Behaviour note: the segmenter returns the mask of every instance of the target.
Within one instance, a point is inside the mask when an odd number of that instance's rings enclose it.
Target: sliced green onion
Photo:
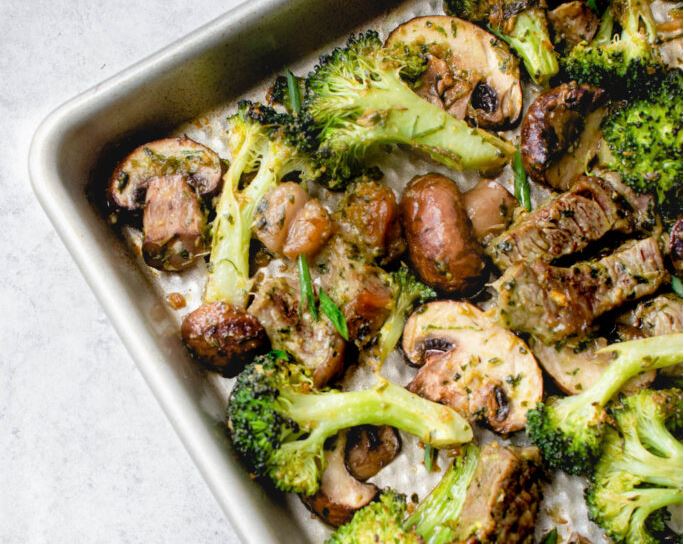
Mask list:
[[[554,528],[543,537],[542,544],[557,544],[558,540],[558,535],[557,530],[558,529]]]
[[[322,288],[319,292],[320,307],[321,311],[325,314],[335,327],[337,331],[345,341],[349,341],[349,335],[346,320],[341,310]]]
[[[319,317],[316,305],[313,287],[306,255],[300,254],[298,258],[299,281],[300,285],[300,311],[306,304],[313,318],[317,321]]]
[[[683,293],[682,280],[679,278],[675,276],[672,277],[671,285],[674,292],[682,299]]]
[[[424,444],[424,463],[425,467],[428,472],[432,472],[433,466],[434,454],[434,450],[430,444]]]
[[[529,181],[526,173],[524,169],[520,149],[518,148],[514,155],[512,166],[514,174],[514,196],[518,201],[527,211],[531,211],[530,188]]]
[[[291,110],[295,113],[299,113],[301,109],[301,99],[299,83],[297,78],[289,69],[286,74],[287,80],[288,92]]]

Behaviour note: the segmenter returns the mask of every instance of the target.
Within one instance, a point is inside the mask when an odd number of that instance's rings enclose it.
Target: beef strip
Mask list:
[[[503,276],[494,284],[499,296],[500,317],[504,324],[515,331],[533,334],[546,343],[551,343],[574,334],[586,335],[593,320],[608,311],[619,307],[627,301],[635,300],[653,293],[668,277],[656,238],[652,237],[637,241],[632,241],[625,244],[612,254],[597,261],[587,261],[578,263],[569,268],[554,267],[540,260],[529,263],[518,263],[507,269]]]
[[[487,246],[485,251],[502,271],[517,262],[539,260],[550,262],[559,257],[579,252],[611,231],[628,233],[634,230],[638,213],[615,187],[613,184],[600,178],[583,176],[570,190],[549,201],[532,212],[525,215],[506,231],[491,241]]]
[[[455,527],[455,542],[471,544],[480,543],[533,544],[535,524],[542,497],[541,474],[539,456],[537,448],[521,448],[505,447],[495,442],[491,442],[482,448],[479,461],[471,482],[467,490],[463,509]]]

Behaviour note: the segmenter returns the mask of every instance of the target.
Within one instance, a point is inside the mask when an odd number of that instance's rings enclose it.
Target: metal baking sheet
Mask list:
[[[300,74],[310,70],[319,54],[343,42],[351,31],[373,27],[385,35],[397,24],[417,15],[441,13],[441,1],[431,0],[365,2],[361,0],[259,0],[246,3],[159,52],[68,102],[50,115],[36,132],[30,154],[30,175],[36,195],[117,330],[121,338],[239,536],[245,543],[320,542],[329,530],[312,516],[295,497],[270,494],[252,481],[238,463],[224,432],[224,410],[231,381],[202,371],[189,358],[179,339],[178,327],[183,314],[199,305],[206,274],[203,263],[183,274],[164,274],[145,266],[138,252],[139,232],[124,228],[122,236],[105,221],[96,204],[115,162],[138,144],[169,134],[185,133],[227,157],[223,120],[240,97],[261,99],[267,83],[287,65]],[[582,481],[559,474],[546,487],[546,496],[538,534],[555,523],[576,530],[596,543],[604,541],[599,529],[588,522],[582,498]],[[423,496],[439,478],[438,472],[427,476],[421,464],[422,450],[405,436],[402,456],[379,474],[376,483]],[[476,176],[456,174],[409,155],[395,153],[380,160],[387,183],[397,191],[415,174],[435,170],[450,174],[464,190],[475,184]],[[389,376],[400,384],[409,381],[411,372],[396,353],[384,366]],[[181,292],[187,300],[187,308],[174,312],[165,301],[170,292]],[[369,378],[362,371],[348,378],[348,387],[362,386]],[[511,170],[505,170],[500,181],[510,186]],[[492,440],[494,435],[483,430],[479,440]]]

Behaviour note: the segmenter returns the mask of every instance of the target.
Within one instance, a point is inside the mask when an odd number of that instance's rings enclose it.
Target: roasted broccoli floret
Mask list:
[[[668,430],[668,420],[681,409],[682,390],[651,391],[644,390],[634,395],[626,398],[610,411],[615,423],[615,428],[606,428],[601,455],[586,494],[590,517],[605,530],[609,537],[617,544],[654,544],[665,541],[664,536],[669,530],[666,524],[668,517],[667,506],[682,504],[682,444]]]
[[[477,23],[486,25],[511,47],[522,60],[528,73],[535,83],[545,85],[559,70],[558,60],[549,34],[545,11],[538,2],[521,2],[517,0],[444,0],[445,13]]]
[[[561,469],[571,474],[588,474],[599,453],[606,417],[604,407],[628,380],[642,372],[682,363],[682,334],[673,334],[613,344],[598,352],[614,352],[615,358],[599,380],[582,394],[560,398],[551,398],[527,413],[527,432],[534,443],[539,447],[545,462],[553,468]]]
[[[605,89],[613,96],[635,96],[645,92],[662,77],[665,69],[656,45],[657,36],[655,23],[648,0],[612,0],[609,7],[603,15],[600,27],[595,37],[590,43],[584,42],[577,44],[563,61],[563,68],[568,78],[579,82],[592,84]],[[615,23],[619,24],[620,32],[614,33]]]
[[[379,333],[377,343],[373,349],[373,354],[379,363],[383,363],[394,349],[402,334],[406,318],[416,304],[422,304],[436,297],[436,292],[431,288],[420,282],[404,263],[396,272],[391,273],[390,278],[394,298],[391,313],[385,321]]]
[[[609,168],[620,173],[624,181],[638,192],[653,194],[665,215],[669,217],[681,212],[683,170],[682,169],[682,72],[678,69],[669,72],[665,80],[644,98],[626,103],[606,118],[602,126],[603,137],[610,151],[606,161]]]
[[[395,544],[419,544],[424,541],[413,531],[404,529],[402,524],[406,513],[406,500],[405,496],[387,488],[380,494],[379,499],[356,512],[352,520],[341,527],[327,540],[325,544],[374,544],[378,543]]]
[[[285,352],[272,352],[256,359],[239,375],[230,397],[228,408],[228,424],[234,446],[243,458],[249,470],[258,476],[269,476],[280,490],[311,495],[317,491],[321,474],[325,467],[324,442],[342,429],[366,424],[391,426],[416,436],[425,443],[437,447],[444,447],[469,442],[473,435],[469,424],[452,409],[424,399],[395,384],[382,379],[372,388],[360,391],[342,392],[335,390],[313,391],[313,381],[307,369],[291,361]]]
[[[212,224],[212,243],[209,276],[205,293],[205,302],[225,301],[235,305],[245,307],[251,283],[249,272],[249,249],[256,206],[264,195],[278,184],[286,174],[300,172],[302,177],[310,179],[315,178],[315,169],[310,159],[287,140],[285,127],[290,125],[290,117],[264,105],[243,101],[239,105],[238,112],[228,119],[228,144],[232,157],[231,165],[224,177],[222,191],[216,209],[216,217]],[[254,175],[245,187],[241,187],[241,181],[246,173]]]
[[[514,150],[509,143],[480,129],[473,128],[420,97],[402,79],[415,79],[425,70],[426,62],[420,51],[405,47],[384,48],[375,30],[349,38],[346,45],[321,58],[318,66],[309,74],[302,112],[299,117],[301,145],[315,151],[329,179],[339,180],[329,184],[333,186],[351,178],[361,172],[361,165],[369,150],[383,144],[404,144],[426,154],[439,163],[455,169],[497,170],[508,162]]]

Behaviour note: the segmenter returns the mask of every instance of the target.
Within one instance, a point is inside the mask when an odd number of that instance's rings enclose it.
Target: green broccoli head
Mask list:
[[[309,370],[295,363],[284,352],[273,352],[268,355],[256,358],[238,377],[228,403],[228,425],[234,446],[251,472],[258,476],[270,477],[278,489],[310,495],[318,490],[321,474],[325,467],[324,445],[326,440],[343,429],[361,425],[389,425],[414,435],[424,442],[436,447],[445,447],[471,441],[472,431],[468,423],[452,409],[424,399],[395,384],[382,380],[371,389],[349,392],[341,392],[336,390],[314,391]]]
[[[631,101],[615,111],[605,119],[602,129],[604,139],[610,151],[609,167],[621,174],[624,181],[638,192],[653,194],[667,218],[680,213],[682,196],[682,72],[677,69],[669,72],[661,84],[642,99]]]
[[[390,275],[394,296],[392,310],[382,327],[379,333],[377,342],[374,348],[374,354],[381,365],[396,346],[401,336],[406,318],[413,308],[419,304],[423,304],[436,297],[436,293],[433,289],[419,281],[403,262],[399,269]]]
[[[403,522],[406,512],[406,500],[405,496],[394,491],[387,489],[380,494],[378,500],[357,511],[351,521],[341,527],[327,540],[325,544],[373,544],[377,543],[390,544],[419,544],[424,541],[414,532],[403,528]]]
[[[589,83],[605,89],[614,97],[632,97],[642,95],[664,76],[665,69],[656,44],[656,29],[649,4],[642,0],[613,0],[602,18],[601,26],[598,33],[590,43],[582,42],[575,46],[570,53],[563,61],[563,68],[567,77],[582,83]],[[619,23],[621,30],[620,35],[613,32],[615,22]]]
[[[557,57],[550,36],[545,12],[539,1],[533,0],[444,0],[444,10],[447,14],[485,25],[512,48],[522,60],[528,73],[535,83],[546,86],[549,79],[558,73],[559,69]]]
[[[682,503],[682,444],[668,431],[668,421],[682,401],[682,390],[653,391],[645,390],[624,399],[611,410],[616,426],[606,430],[602,452],[586,494],[590,517],[603,528],[613,541],[619,544],[663,542],[664,535],[670,532],[665,523],[668,519],[667,506]]]
[[[682,334],[673,334],[613,344],[601,351],[613,352],[615,358],[598,381],[583,393],[562,398],[551,398],[527,413],[527,432],[531,439],[538,447],[546,464],[555,469],[561,469],[571,474],[589,474],[599,454],[606,420],[605,406],[627,381],[641,372],[682,363]]]
[[[493,135],[471,127],[418,96],[403,80],[414,79],[424,71],[427,63],[421,48],[403,44],[385,49],[375,30],[349,38],[346,45],[321,58],[319,64],[308,77],[302,111],[298,120],[301,147],[315,152],[329,179],[328,185],[334,188],[361,174],[363,162],[370,150],[384,144],[404,144],[429,156],[436,161],[455,169],[497,170],[511,158],[513,146]]]
[[[228,145],[232,156],[232,162],[224,177],[223,187],[216,209],[216,217],[212,225],[212,245],[210,259],[210,271],[205,293],[205,302],[225,301],[238,306],[245,306],[251,285],[249,273],[249,249],[256,207],[265,194],[276,186],[285,175],[298,172],[303,179],[315,179],[318,174],[315,164],[308,155],[299,149],[293,140],[291,127],[294,121],[288,114],[280,113],[268,106],[247,101],[240,101],[237,112],[227,120]],[[254,174],[250,182],[244,185],[244,174]]]

